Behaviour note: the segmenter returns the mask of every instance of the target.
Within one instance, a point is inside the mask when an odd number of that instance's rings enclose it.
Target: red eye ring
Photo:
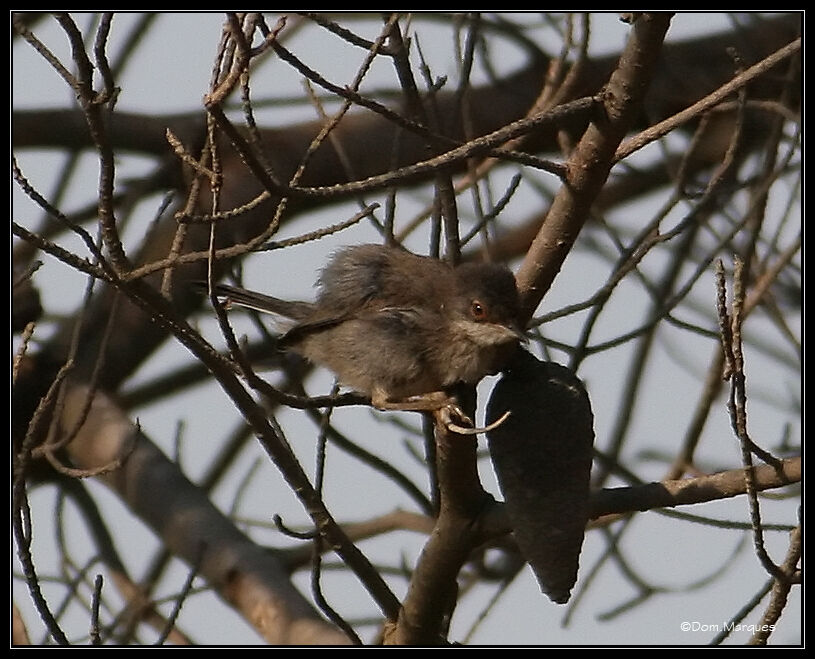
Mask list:
[[[487,317],[487,310],[485,306],[478,300],[472,300],[471,307],[470,311],[473,318],[478,321],[483,320]]]

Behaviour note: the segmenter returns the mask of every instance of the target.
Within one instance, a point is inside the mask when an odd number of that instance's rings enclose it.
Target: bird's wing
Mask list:
[[[280,339],[278,344],[282,347],[291,346],[308,336],[337,326],[349,320],[358,320],[368,324],[372,327],[387,328],[397,341],[401,335],[416,331],[420,325],[420,316],[414,308],[399,306],[384,306],[377,304],[369,304],[351,308],[341,311],[329,309],[318,311],[307,319],[290,328]]]

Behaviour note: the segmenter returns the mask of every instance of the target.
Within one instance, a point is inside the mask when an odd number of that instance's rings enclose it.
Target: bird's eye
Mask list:
[[[482,303],[475,299],[471,304],[471,314],[474,319],[480,321],[485,319],[487,315],[487,311],[486,307]]]

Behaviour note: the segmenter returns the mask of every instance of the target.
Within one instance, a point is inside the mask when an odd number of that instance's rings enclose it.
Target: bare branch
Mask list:
[[[799,38],[738,75],[731,81],[721,86],[715,91],[685,110],[644,131],[622,144],[617,150],[614,156],[614,162],[619,161],[698,116],[720,104],[729,96],[745,87],[750,81],[764,74],[782,62],[800,52],[801,48],[801,39]]]
[[[667,507],[696,504],[748,494],[748,486],[741,468],[701,477],[661,482],[623,488],[609,488],[593,493],[591,499],[591,518],[596,519],[605,515],[624,513]],[[801,458],[782,460],[779,468],[767,464],[754,468],[753,485],[756,491],[778,488],[794,483],[800,482],[802,474]]]

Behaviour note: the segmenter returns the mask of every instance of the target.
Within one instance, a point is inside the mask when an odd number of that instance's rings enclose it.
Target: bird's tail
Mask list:
[[[303,320],[313,311],[313,304],[302,301],[287,301],[260,293],[224,284],[215,284],[212,291],[218,298],[222,298],[227,306],[235,305],[252,309],[260,312],[273,314],[297,321]],[[203,292],[208,292],[207,282],[194,282],[194,287]]]

